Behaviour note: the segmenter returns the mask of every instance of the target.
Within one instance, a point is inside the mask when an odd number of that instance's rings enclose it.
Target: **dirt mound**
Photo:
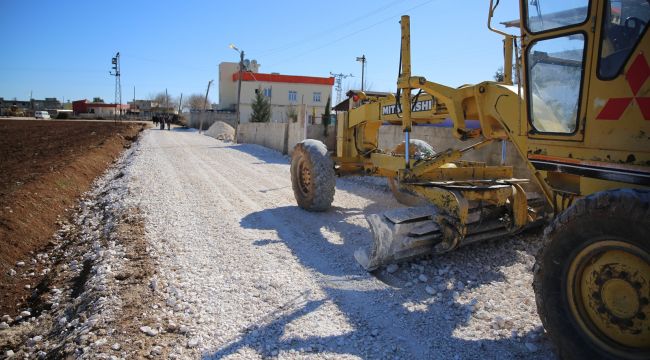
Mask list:
[[[17,303],[21,303],[31,295],[25,285],[38,283],[38,275],[22,276],[16,273],[18,261],[29,264],[36,254],[44,249],[56,229],[59,216],[66,216],[67,209],[72,209],[80,195],[89,190],[92,183],[136,137],[144,126],[132,123],[57,121],[28,121],[0,120],[0,249],[0,314],[15,314]]]
[[[222,141],[234,141],[235,129],[231,126],[224,122],[218,121],[211,125],[210,128],[204,133],[207,135]]]

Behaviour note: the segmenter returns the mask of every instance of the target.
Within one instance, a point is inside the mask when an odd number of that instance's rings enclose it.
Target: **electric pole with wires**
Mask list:
[[[120,76],[121,78],[120,65],[120,54],[118,51],[112,59],[112,71],[109,71],[110,75],[115,76],[115,100],[114,100],[116,108],[115,111],[115,119],[122,118],[121,91],[121,83]],[[117,115],[119,110],[119,116]]]
[[[365,73],[366,59],[365,54],[360,57],[357,57],[356,60],[362,63],[362,68],[361,87],[361,91],[364,91],[365,79]]]
[[[335,78],[335,89],[337,94],[336,103],[338,105],[341,101],[343,87],[342,86],[342,80],[349,77],[353,77],[353,75],[351,74],[346,74],[340,73],[336,74],[331,72],[329,74]]]

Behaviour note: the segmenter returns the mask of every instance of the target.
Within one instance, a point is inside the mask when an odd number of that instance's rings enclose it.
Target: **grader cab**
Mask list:
[[[376,98],[361,92],[349,93],[351,106],[343,121],[337,122],[337,148],[334,155],[319,141],[306,140],[297,145],[292,156],[291,173],[294,193],[299,206],[310,211],[326,211],[333,201],[336,176],[361,175],[386,177],[397,199],[410,206],[367,217],[375,242],[354,254],[359,263],[369,271],[420,255],[445,253],[468,243],[510,235],[540,224],[547,224],[543,246],[536,258],[534,287],[540,318],[564,358],[601,358],[650,359],[650,80],[650,36],[646,35],[650,16],[650,0],[520,1],[520,20],[507,23],[521,29],[516,35],[491,28],[491,22],[498,3],[490,2],[488,28],[504,36],[504,80],[451,88],[411,74],[410,24],[407,15],[401,18],[402,41],[396,93]],[[514,178],[512,167],[504,164],[493,166],[462,159],[469,151],[479,151],[489,143],[509,141],[527,165],[539,194],[523,190],[527,179]],[[439,124],[450,120],[454,137],[469,144],[461,149],[436,149],[430,144],[410,137],[414,125]],[[391,150],[379,148],[379,127],[385,123],[402,126],[404,142]],[[476,129],[468,126],[470,120],[479,120]]]

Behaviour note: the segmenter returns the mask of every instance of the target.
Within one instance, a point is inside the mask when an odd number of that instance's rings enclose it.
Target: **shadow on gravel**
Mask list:
[[[264,326],[251,326],[243,330],[243,334],[240,339],[231,343],[212,354],[205,354],[202,359],[221,359],[236,353],[241,349],[250,347],[264,358],[276,357],[279,352],[292,350],[309,353],[329,352],[327,353],[354,355],[365,358],[364,351],[355,350],[350,343],[350,333],[335,336],[317,337],[310,337],[283,339],[284,329],[286,325],[299,318],[318,310],[327,300],[310,300],[288,308],[280,314],[274,313],[270,315],[282,315],[273,318],[271,322]]]
[[[211,146],[208,148],[223,149],[230,149],[242,152],[257,158],[261,162],[252,163],[253,165],[257,165],[280,164],[287,165],[290,163],[290,159],[282,155],[278,152],[274,150],[258,145],[254,144],[233,144],[229,143],[229,145],[217,146]]]
[[[404,264],[395,275],[380,270],[376,275],[368,274],[355,262],[353,251],[372,242],[369,229],[359,224],[361,216],[386,210],[386,204],[372,203],[365,208],[354,209],[335,207],[325,213],[310,213],[294,205],[262,210],[245,216],[239,224],[246,229],[275,230],[281,242],[288,246],[303,265],[320,274],[321,286],[328,298],[358,327],[350,333],[339,336],[287,340],[282,338],[284,326],[293,320],[297,315],[316,310],[314,303],[260,327],[255,334],[247,333],[235,342],[213,354],[213,358],[221,358],[247,347],[255,348],[262,356],[273,356],[276,351],[294,350],[303,352],[316,344],[316,351],[359,356],[363,358],[393,358],[397,356],[411,358],[454,358],[458,353],[476,358],[549,358],[549,351],[531,352],[523,345],[529,339],[537,336],[538,328],[532,332],[499,339],[467,340],[458,338],[454,333],[456,329],[465,326],[472,318],[472,312],[454,298],[455,288],[440,288],[434,297],[426,293],[423,284],[413,286],[405,285],[417,277],[417,271]],[[427,258],[426,270],[430,276],[440,278],[445,282],[462,283],[465,290],[504,281],[503,268],[522,261],[521,253],[529,250],[523,239],[515,237],[501,240],[474,244],[448,254]],[[261,239],[253,243],[259,246],[277,246],[275,240]],[[372,284],[373,275],[385,285]],[[422,326],[427,327],[424,337],[420,333]],[[298,218],[301,226],[294,226]]]
[[[193,128],[179,127],[175,127],[170,130],[173,132],[192,133],[198,133],[198,130]]]

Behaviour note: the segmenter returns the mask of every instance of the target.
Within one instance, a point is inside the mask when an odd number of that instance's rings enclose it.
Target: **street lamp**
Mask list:
[[[231,43],[229,47],[240,54],[239,70],[238,83],[237,102],[236,117],[236,123],[234,140],[237,144],[238,127],[240,123],[240,110],[241,92],[241,88],[242,76],[244,64],[244,51],[238,49],[235,45]]]

